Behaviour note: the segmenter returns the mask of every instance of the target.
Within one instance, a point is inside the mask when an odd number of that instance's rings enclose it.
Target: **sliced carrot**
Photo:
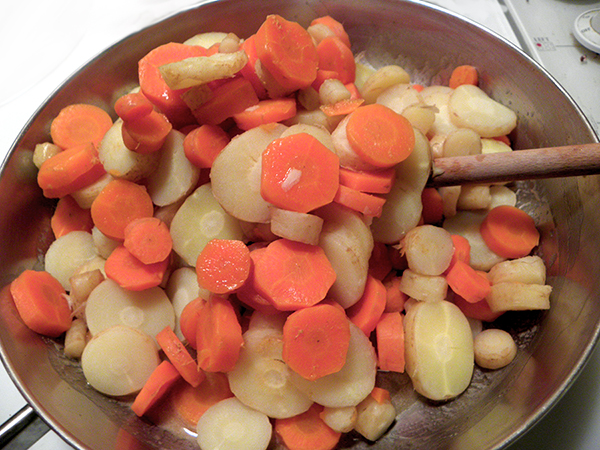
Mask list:
[[[409,297],[403,292],[399,288],[399,286],[402,278],[396,275],[392,275],[383,280],[383,283],[386,289],[386,303],[385,307],[384,312],[400,312],[404,310],[404,306]]]
[[[208,290],[213,293],[220,294],[225,294],[234,291],[243,285],[247,279],[249,275],[251,263],[250,252],[246,244],[240,240],[230,239],[212,239],[207,243],[198,256],[196,266],[196,271],[200,287]]]
[[[458,260],[462,261],[467,264],[470,264],[470,254],[471,248],[470,243],[464,236],[452,234],[451,237],[454,246],[454,250],[452,258],[450,263],[449,268]]]
[[[251,35],[242,42],[240,46],[242,50],[244,50],[248,57],[248,61],[244,67],[240,70],[240,74],[251,83],[259,99],[263,99],[267,98],[267,92],[256,72],[256,65],[258,58],[255,41],[255,35]]]
[[[218,125],[238,113],[240,113],[252,106],[258,104],[259,100],[250,82],[246,79],[242,77],[238,77],[226,81],[214,89],[209,100],[208,100],[191,111],[200,124],[209,124]]]
[[[198,326],[198,322],[202,309],[207,301],[199,297],[186,304],[182,311],[179,320],[180,329],[184,337],[192,348],[196,349],[196,334]]]
[[[233,369],[239,356],[240,349],[243,343],[242,330],[235,311],[230,301],[226,298],[218,296],[211,296],[200,311],[196,336],[198,366],[206,372],[227,372]]]
[[[368,275],[364,291],[359,301],[346,310],[349,319],[357,326],[368,336],[373,332],[385,309],[386,303],[386,289],[382,282],[371,275]]]
[[[131,407],[135,414],[140,417],[147,413],[157,402],[163,398],[173,385],[180,377],[180,375],[176,368],[168,361],[162,361],[152,373],[136,397]]]
[[[311,23],[311,25],[322,24],[328,27],[337,37],[341,39],[343,43],[349,47],[351,47],[350,39],[342,24],[338,21],[327,15],[314,19]]]
[[[478,85],[478,71],[474,66],[470,65],[462,65],[454,68],[451,74],[449,81],[449,87],[454,89],[459,86],[467,84],[470,85]]]
[[[341,437],[341,432],[336,432],[323,421],[320,416],[324,406],[314,403],[307,411],[299,415],[288,418],[280,419],[276,419],[274,425],[274,430],[288,450],[331,450],[335,448]]]
[[[251,248],[250,255],[252,261],[250,271],[247,280],[235,293],[239,301],[253,309],[261,312],[265,314],[275,314],[279,312],[271,303],[257,292],[255,285],[254,274],[255,266],[259,258],[264,254],[267,247]]]
[[[296,115],[296,100],[293,98],[279,98],[275,99],[269,99],[260,101],[257,105],[252,106],[241,112],[233,116],[238,127],[242,130],[248,130],[265,124],[284,121],[293,117]]]
[[[155,287],[160,285],[169,266],[170,258],[167,258],[163,261],[150,264],[144,264],[132,254],[122,244],[112,251],[105,262],[104,268],[107,278],[111,279],[124,289],[135,291],[139,291]]]
[[[386,199],[373,194],[359,191],[340,184],[333,200],[338,203],[363,214],[368,217],[378,217],[381,215]]]
[[[145,264],[151,264],[161,262],[168,258],[171,253],[172,247],[172,240],[169,229],[163,221],[155,217],[143,217],[132,220],[124,229],[124,245],[131,254]]]
[[[195,166],[199,168],[210,168],[216,157],[230,141],[230,139],[226,132],[220,127],[216,125],[206,124],[194,129],[187,134],[183,142],[184,152],[188,160]]]
[[[385,106],[378,104],[370,104],[358,108],[348,116],[346,131],[348,140],[353,151],[365,162],[379,168],[389,168],[406,159],[412,152],[415,142],[414,130],[410,122],[404,117]]]
[[[318,68],[316,77],[311,86],[313,88],[318,92],[323,82],[329,79],[339,79],[339,75],[336,71],[330,70],[326,70]]]
[[[45,271],[24,270],[10,285],[10,291],[19,315],[27,327],[37,333],[50,337],[57,337],[69,329],[72,323],[71,312],[67,299],[65,290],[57,279]]]
[[[447,272],[446,277],[448,284],[452,291],[471,303],[475,303],[485,298],[491,292],[491,285],[485,273],[476,270],[466,263],[460,260],[456,260],[452,266]]]
[[[268,15],[256,33],[255,41],[258,58],[279,84],[286,89],[293,90],[305,88],[311,85],[316,76],[319,59],[314,43],[310,35],[302,26],[295,22],[289,21],[278,15]]]
[[[533,218],[524,211],[516,207],[508,205],[501,205],[490,210],[481,224],[480,229],[481,235],[486,244],[492,251],[501,256],[507,258],[518,258],[526,256],[539,244],[540,235],[537,229]]]
[[[97,147],[107,131],[111,128],[113,122],[109,114],[105,111],[97,106],[86,104],[73,104],[63,108],[53,120],[51,124],[50,131],[51,137],[54,144],[64,149],[87,144],[92,144]]]
[[[321,247],[284,239],[279,239],[270,243],[261,257],[256,261],[254,273],[254,284],[257,292],[269,301],[279,310],[290,311],[314,305],[323,300],[336,278],[335,272]]]
[[[392,264],[389,256],[389,252],[386,244],[379,242],[375,242],[369,261],[369,272],[375,279],[382,280],[392,271]]]
[[[466,300],[459,295],[454,295],[452,301],[456,304],[466,317],[487,322],[493,322],[505,312],[501,311],[496,312],[492,311],[486,299],[483,299],[477,302],[473,303]]]
[[[394,183],[396,173],[394,168],[374,171],[357,171],[345,168],[340,168],[340,184],[356,190],[369,193],[382,194],[389,193]]]
[[[378,403],[381,404],[389,403],[391,400],[390,392],[386,389],[375,386],[369,395]]]
[[[160,150],[173,127],[166,117],[166,116],[153,109],[148,115],[129,121],[124,121],[122,128],[123,141],[128,149],[137,153],[146,154]]]
[[[182,377],[192,386],[196,387],[204,380],[205,376],[204,372],[199,368],[196,362],[191,356],[183,344],[169,326],[167,326],[155,336],[159,345],[171,363],[177,370]]]
[[[107,184],[93,202],[91,208],[91,213],[95,226],[104,234],[111,238],[118,240],[123,240],[126,226],[132,221],[138,218],[151,217],[154,211],[154,207],[150,196],[145,187],[130,181],[121,179],[116,179]]]
[[[437,224],[441,222],[444,216],[443,207],[443,201],[441,196],[437,189],[429,187],[426,187],[421,194],[421,198],[423,207],[422,214],[423,220],[425,224]]]
[[[378,367],[382,370],[403,373],[405,369],[404,342],[404,333],[403,318],[400,312],[387,312],[382,314],[380,319],[376,326],[377,353],[378,359]]]
[[[304,378],[312,381],[339,371],[345,364],[350,341],[350,328],[348,319],[342,309],[324,303],[294,311],[288,316],[283,327],[283,359],[290,368]]]
[[[353,100],[357,99],[361,99],[362,97],[359,90],[355,84],[356,83],[348,83],[344,85],[351,95],[350,99]]]
[[[349,98],[351,99],[341,100],[333,104],[321,105],[320,108],[327,116],[332,117],[351,114],[354,111],[364,103],[364,99],[360,98],[355,99]]]
[[[102,164],[98,156],[98,153],[93,143],[89,143],[71,147],[62,151],[51,157],[42,163],[37,176],[38,185],[42,188],[44,196],[48,198],[60,198],[72,193],[91,184],[100,178],[106,173]]]
[[[304,213],[311,211],[332,201],[338,189],[339,181],[339,157],[314,137],[306,133],[298,133],[274,140],[262,154],[261,195],[268,202],[279,208]]]
[[[418,92],[419,92],[423,91],[424,87],[423,85],[419,84],[412,84],[411,87]]]
[[[154,105],[140,92],[125,94],[115,102],[114,108],[116,113],[123,121],[127,122],[134,121],[147,116],[154,110]]]
[[[79,205],[71,196],[65,196],[60,199],[52,216],[50,224],[55,238],[58,238],[72,231],[84,231],[91,232],[93,225],[90,210],[82,208]]]
[[[356,66],[354,56],[350,48],[337,36],[329,36],[320,41],[316,48],[319,59],[319,69],[334,71],[338,73],[338,79],[344,84],[355,82]]]

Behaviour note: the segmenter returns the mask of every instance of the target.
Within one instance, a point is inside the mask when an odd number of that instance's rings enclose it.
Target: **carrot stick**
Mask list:
[[[453,292],[459,295],[469,302],[474,303],[484,299],[490,293],[491,287],[489,280],[484,272],[477,271],[465,262],[457,259],[448,271],[446,275],[446,279]]]
[[[120,286],[125,289],[133,291],[139,291],[155,287],[160,285],[169,266],[170,258],[167,258],[163,261],[151,264],[144,264],[134,256],[122,245],[113,250],[105,262],[104,269],[107,277],[113,280]]]
[[[255,35],[252,35],[246,39],[240,44],[241,49],[245,51],[248,57],[248,61],[244,67],[240,70],[240,74],[251,83],[259,99],[263,99],[267,98],[267,92],[256,72],[256,65],[258,58],[255,41]]]
[[[481,224],[480,229],[481,235],[488,247],[495,253],[506,258],[518,258],[526,256],[538,245],[540,236],[539,232],[536,228],[535,223],[532,217],[522,210],[516,207],[508,205],[502,205],[496,207],[489,211],[486,217]]]
[[[406,159],[411,153],[415,143],[415,137],[413,127],[407,119],[385,106],[377,104],[370,104],[358,108],[348,116],[346,131],[348,140],[352,149],[365,162],[379,168],[389,168]]]
[[[498,311],[496,312],[492,311],[486,299],[483,299],[475,303],[469,302],[459,295],[454,295],[452,301],[456,304],[466,317],[487,322],[493,322],[505,312],[503,311]]]
[[[288,316],[283,327],[283,359],[291,369],[304,378],[312,381],[327,375],[338,372],[345,364],[350,341],[350,330],[348,318],[343,310],[332,305],[326,304],[320,304],[295,311]]]
[[[330,150],[314,137],[306,133],[298,133],[274,140],[262,154],[261,195],[268,202],[279,208],[297,212],[306,213],[331,202],[336,194],[339,183],[339,158]]]
[[[330,36],[325,38],[318,44],[316,48],[319,60],[319,69],[337,72],[339,80],[344,84],[355,82],[356,66],[354,56],[350,48],[337,36]]]
[[[200,311],[196,336],[198,366],[206,372],[227,372],[233,369],[239,356],[240,349],[243,343],[242,330],[235,311],[230,301],[226,298],[218,296],[211,296]]]
[[[120,179],[116,179],[107,184],[93,202],[91,208],[91,213],[94,223],[102,233],[113,239],[119,240],[123,241],[125,228],[130,222],[138,218],[151,217],[154,211],[154,207],[150,196],[145,187],[129,181]]]
[[[81,208],[77,202],[70,196],[65,196],[60,199],[52,216],[50,224],[55,238],[58,238],[72,231],[84,231],[91,232],[93,225],[90,210]]]
[[[452,72],[449,81],[449,87],[454,89],[459,86],[467,84],[472,85],[478,85],[478,74],[477,70],[474,66],[470,65],[462,65],[456,67]]]
[[[423,220],[425,224],[439,224],[443,219],[443,201],[441,196],[437,189],[429,187],[426,187],[421,194],[421,198],[423,207],[422,214]]]
[[[205,124],[189,132],[186,136],[183,143],[184,148],[184,152],[188,160],[195,166],[199,168],[210,168],[216,157],[229,142],[229,137],[223,129],[216,125]]]
[[[191,356],[183,344],[169,326],[167,326],[155,336],[159,345],[171,363],[177,370],[182,377],[192,386],[197,387],[203,380],[205,376],[204,372],[200,370],[196,362]]]
[[[399,286],[402,278],[396,275],[391,275],[393,276],[387,278],[382,281],[386,289],[386,303],[385,307],[384,312],[400,312],[404,310],[404,306],[409,297],[403,292],[399,288]]]
[[[336,278],[335,272],[321,247],[284,239],[278,239],[269,244],[261,258],[256,261],[254,275],[254,284],[257,292],[273,304],[276,309],[284,311],[289,311],[314,305],[324,299],[326,295]]]
[[[247,246],[242,241],[233,239],[212,239],[206,245],[199,254],[196,264],[196,271],[200,287],[208,290],[213,293],[220,294],[225,294],[234,291],[244,284],[249,275],[251,263],[250,252]]]
[[[252,261],[249,274],[247,280],[235,293],[238,300],[253,309],[261,312],[265,314],[275,314],[279,312],[271,303],[257,292],[255,285],[254,274],[255,266],[259,258],[264,254],[266,247],[257,248],[251,249],[250,256]]]
[[[122,133],[124,142],[128,149],[137,153],[145,154],[152,153],[159,150],[164,143],[168,135],[172,129],[172,125],[164,115],[153,109],[148,115],[135,119],[137,120],[124,121],[122,128]]]
[[[205,306],[206,300],[198,297],[186,305],[183,309],[180,316],[179,321],[181,331],[184,337],[192,348],[196,349],[196,336],[198,325],[198,321],[201,313],[201,309]]]
[[[180,377],[180,375],[176,368],[168,361],[162,361],[152,373],[136,397],[131,407],[135,414],[140,417],[147,413],[157,402],[163,398],[173,385]]]
[[[48,198],[60,198],[72,193],[91,184],[99,179],[106,173],[102,164],[98,157],[98,153],[93,143],[86,143],[66,149],[44,161],[39,170],[37,178],[38,184],[43,189],[43,195]]]
[[[393,185],[395,178],[395,169],[393,168],[375,171],[357,171],[345,168],[340,168],[340,184],[359,191],[368,193],[383,194],[389,193]]]
[[[85,104],[73,104],[63,108],[51,123],[50,132],[53,143],[63,149],[65,149],[90,143],[97,147],[105,134],[111,127],[113,122],[109,114],[105,111],[97,106]]]
[[[307,411],[299,415],[288,418],[280,419],[276,419],[274,425],[274,430],[282,441],[288,450],[331,450],[335,448],[341,437],[341,432],[337,432],[332,429],[321,419],[320,414],[324,408],[320,405],[314,403]]]
[[[404,345],[404,335],[403,316],[398,312],[383,313],[375,328],[376,334],[378,362],[378,367],[382,370],[403,373],[405,368]]]
[[[364,291],[360,299],[353,305],[346,310],[349,319],[365,333],[368,337],[375,328],[385,309],[386,303],[386,289],[382,282],[378,280],[371,275],[368,275]]]
[[[345,30],[343,25],[338,21],[327,15],[314,19],[311,23],[311,25],[322,24],[328,27],[336,36],[342,40],[342,42],[350,48],[351,46],[350,40],[348,35]]]
[[[242,130],[248,130],[265,124],[279,122],[292,118],[296,115],[296,100],[293,98],[279,98],[275,99],[269,99],[260,101],[257,105],[252,106],[241,112],[233,116],[238,127]]]
[[[315,46],[309,33],[298,23],[289,21],[278,15],[269,15],[257,31],[255,37],[256,50],[258,57],[261,62],[281,86],[292,91],[308,87],[315,80],[319,59]]]
[[[363,214],[369,217],[378,217],[381,215],[386,199],[373,194],[359,191],[340,184],[333,200],[338,203]]]
[[[133,220],[124,228],[124,245],[127,250],[144,264],[151,264],[163,261],[169,257],[172,249],[172,240],[169,229],[163,221],[155,217],[142,217]]]
[[[354,111],[364,103],[364,99],[360,98],[355,99],[349,98],[351,99],[341,100],[333,104],[321,105],[320,108],[328,117],[338,116],[351,114]]]
[[[392,266],[387,245],[380,242],[375,242],[369,261],[369,272],[375,279],[382,280],[388,275],[392,269]]]
[[[57,337],[69,329],[72,323],[71,312],[67,299],[65,290],[57,279],[47,272],[41,271],[26,270],[10,283],[10,291],[19,315],[27,327],[37,333],[50,337]]]

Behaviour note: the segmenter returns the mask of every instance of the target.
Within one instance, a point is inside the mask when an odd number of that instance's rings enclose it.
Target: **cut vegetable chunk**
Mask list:
[[[342,433],[334,431],[320,417],[323,407],[314,403],[309,410],[297,416],[285,419],[279,419],[275,421],[275,431],[289,450],[332,450],[337,445]]]
[[[480,229],[481,235],[486,244],[492,251],[505,258],[520,258],[528,255],[539,243],[540,234],[535,225],[534,219],[524,211],[516,207],[505,205],[501,205],[490,210],[484,220],[482,221]]]
[[[198,367],[197,363],[191,356],[181,341],[177,337],[171,327],[167,326],[155,336],[159,345],[171,363],[179,374],[191,385],[195,387],[199,385],[204,380],[205,374]]]
[[[146,264],[137,259],[127,248],[121,245],[113,250],[111,254],[107,259],[105,263],[105,271],[107,278],[114,280],[120,286],[128,290],[136,291],[140,291],[159,286],[162,282],[169,265],[170,259],[168,258],[156,263]]]
[[[403,316],[398,312],[384,312],[376,326],[377,356],[378,354],[378,366],[380,370],[403,373],[405,369],[405,356],[404,333]]]
[[[131,407],[135,414],[140,417],[147,413],[156,403],[164,397],[172,386],[181,377],[176,368],[168,361],[162,361],[152,373],[136,397]]]
[[[160,262],[166,260],[170,255],[172,248],[172,239],[168,228],[164,222],[157,218],[153,217],[147,217],[134,220],[127,225],[124,231],[124,245],[131,254],[145,264],[151,264]]]
[[[233,291],[242,286],[247,279],[249,275],[251,264],[250,252],[247,246],[240,240],[212,239],[207,244],[200,253],[196,265],[196,269],[199,285],[213,293],[220,294],[225,294]]]
[[[63,108],[51,123],[50,132],[53,143],[64,149],[82,145],[92,144],[96,148],[106,132],[112,125],[112,120],[108,113],[96,106],[87,104],[73,104]]]

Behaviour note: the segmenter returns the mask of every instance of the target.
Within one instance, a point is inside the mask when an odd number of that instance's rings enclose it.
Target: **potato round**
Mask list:
[[[447,231],[440,227],[429,225],[423,225],[414,228],[407,233],[402,242],[402,247],[405,253],[409,268],[418,274],[435,276],[440,275],[448,268],[454,252],[454,248],[451,236]]]
[[[60,237],[53,242],[48,249],[45,255],[45,269],[59,281],[66,291],[70,291],[70,283],[69,279],[73,276],[79,267],[98,256],[91,233],[84,231],[73,231]]]
[[[478,366],[487,369],[498,369],[504,367],[512,362],[517,353],[517,346],[511,335],[506,331],[499,329],[486,329],[477,335],[474,340],[474,349],[475,361]]]

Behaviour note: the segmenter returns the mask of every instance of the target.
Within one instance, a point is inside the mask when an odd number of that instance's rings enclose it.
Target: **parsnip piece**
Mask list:
[[[219,44],[218,49],[219,53],[231,53],[238,52],[240,49],[241,40],[238,36],[233,33],[228,33],[225,37]]]
[[[444,141],[442,153],[444,157],[463,156],[481,154],[482,152],[482,141],[479,135],[473,130],[466,128],[460,128],[449,133]]]
[[[442,198],[443,214],[445,218],[449,218],[455,216],[457,212],[458,206],[458,200],[460,196],[462,190],[462,186],[444,186],[437,189]]]
[[[383,105],[402,115],[406,108],[423,103],[421,96],[416,90],[412,88],[410,84],[404,83],[400,84],[396,84],[384,90],[377,96],[376,103]]]
[[[111,254],[113,250],[121,244],[119,241],[110,238],[101,232],[95,225],[92,229],[92,238],[98,254],[105,259]]]
[[[80,317],[84,315],[83,312],[84,305],[93,289],[104,280],[104,276],[100,269],[95,269],[95,270],[74,274],[70,279],[71,290],[69,294],[71,301],[71,307],[75,316]]]
[[[343,433],[347,433],[353,430],[355,426],[357,418],[357,408],[354,406],[345,407],[333,408],[325,407],[322,412],[321,415],[322,420],[331,428],[335,431]]]
[[[270,221],[270,204],[261,197],[260,190],[262,161],[261,157],[262,153],[272,141],[280,137],[286,127],[278,124],[268,127],[258,127],[247,131],[233,138],[230,142],[219,154],[213,163],[211,170],[211,181],[213,194],[225,211],[238,219],[249,222],[264,223]]]
[[[511,260],[501,262],[492,267],[488,274],[488,278],[492,284],[504,282],[517,282],[529,284],[538,284],[542,285],[546,283],[546,268],[542,259],[538,255],[533,255]]]
[[[148,178],[147,183],[148,192],[150,195],[154,204],[158,206],[163,206],[175,203],[187,195],[197,184],[200,174],[200,169],[194,166],[185,155],[183,144],[185,135],[177,130],[171,130],[168,135],[160,151],[160,159],[158,167]]]
[[[319,94],[314,88],[309,86],[309,87],[299,90],[296,98],[300,105],[307,111],[313,111],[318,109],[321,104]]]
[[[335,36],[333,30],[325,25],[320,23],[312,25],[307,27],[307,31],[312,38],[316,46],[326,37]]]
[[[196,298],[201,297],[208,300],[209,291],[199,286],[196,272],[193,268],[187,267],[181,267],[172,272],[165,288],[165,293],[172,303],[175,315],[175,327],[173,330],[180,340],[186,341],[181,331],[180,324],[180,317],[182,312],[186,305]]]
[[[399,286],[400,291],[412,298],[420,301],[431,302],[436,302],[444,300],[447,294],[448,284],[444,276],[423,275],[416,273],[409,269],[405,269],[403,273]]]
[[[355,303],[361,298],[365,285],[368,272],[368,265],[374,244],[372,235],[368,227],[358,214],[336,203],[332,203],[313,212],[324,220],[319,239],[319,245],[324,251],[336,274],[336,279],[328,293],[328,297],[336,301],[346,309]]]
[[[460,194],[457,201],[457,209],[462,210],[476,210],[489,208],[492,198],[489,185],[463,185],[461,188]]]
[[[358,171],[363,171],[376,170],[376,167],[364,161],[353,149],[348,139],[346,130],[350,115],[346,115],[331,133],[335,152],[339,158],[340,166],[343,167]]]
[[[423,103],[410,106],[405,109],[402,114],[411,124],[423,134],[427,135],[431,129],[435,120],[435,109]]]
[[[294,134],[305,133],[310,135],[316,139],[322,144],[334,153],[335,153],[335,149],[331,133],[321,126],[300,123],[288,127],[281,135],[280,137],[286,137]]]
[[[61,147],[49,142],[45,142],[36,144],[33,154],[33,162],[35,166],[39,169],[43,162],[62,151]]]
[[[457,306],[447,301],[439,302],[418,302],[408,310],[405,319],[405,340],[406,372],[410,377],[417,392],[432,400],[446,400],[455,397],[464,391],[470,383],[472,377],[474,364],[473,341],[471,329],[466,318]]]
[[[266,330],[270,332],[275,332],[279,335],[282,335],[283,331],[282,330],[288,314],[283,312],[276,314],[266,314],[257,310],[253,311],[248,324],[248,330],[252,329],[253,331],[260,330]]]
[[[428,105],[436,108],[435,119],[429,131],[430,135],[447,135],[459,128],[451,121],[448,107],[450,96],[454,90],[446,86],[431,86],[429,87],[425,87],[421,93],[424,102]]]
[[[159,70],[163,79],[170,88],[175,90],[193,87],[199,85],[205,84],[211,81],[233,77],[238,72],[245,66],[248,61],[248,57],[245,51],[239,50],[232,53],[223,53],[219,52],[208,56],[200,56],[187,58],[176,62],[160,65]]]
[[[288,239],[313,245],[317,245],[319,241],[319,237],[323,224],[323,219],[313,214],[302,213],[275,208],[271,212],[271,231],[277,236]]]
[[[461,85],[456,88],[449,98],[448,107],[451,119],[454,124],[459,127],[469,128],[478,133],[481,137],[488,138],[505,135],[509,134],[516,126],[517,117],[515,113],[507,107],[489,97],[485,92],[478,87],[473,85]]]
[[[376,102],[378,96],[386,89],[397,84],[405,84],[410,82],[410,75],[401,67],[397,65],[389,65],[380,68],[365,80],[363,85],[359,88],[362,96],[365,100],[365,104],[371,104]]]
[[[73,231],[60,237],[52,242],[45,255],[45,270],[55,277],[68,292],[71,288],[70,279],[78,268],[87,262],[98,256],[93,241],[92,234],[85,231]]]
[[[86,340],[87,330],[86,322],[79,318],[73,320],[69,329],[65,334],[64,347],[64,352],[67,357],[78,359],[81,357],[87,342]]]
[[[356,65],[355,85],[360,91],[363,87],[366,80],[370,78],[377,70],[358,61],[357,60]]]
[[[105,186],[109,183],[114,180],[114,177],[108,173],[103,175],[103,176],[93,183],[83,188],[73,192],[70,194],[81,208],[85,209],[89,209],[95,199]]]
[[[101,272],[104,277],[106,277],[105,268],[106,259],[100,256],[96,256],[91,259],[87,261],[77,268],[74,272],[72,278],[81,274],[91,272],[97,270]]]
[[[196,427],[197,435],[197,441],[201,450],[266,450],[272,437],[272,425],[266,415],[245,405],[236,398],[232,397],[212,405],[200,418]]]
[[[484,154],[496,153],[509,152],[513,151],[511,147],[505,143],[499,140],[495,139],[487,138],[483,138],[485,139],[481,139],[482,149],[481,153]]]
[[[103,138],[98,148],[98,152],[99,158],[107,172],[115,178],[121,178],[136,182],[150,175],[158,166],[160,156],[160,152],[155,152],[147,154],[136,153],[128,149],[123,142],[122,131],[122,120],[118,119],[108,131]]]
[[[517,198],[516,193],[509,188],[505,186],[499,185],[492,185],[490,189],[491,200],[488,209],[492,209],[497,206],[506,205],[515,206]]]
[[[173,307],[169,299],[162,289],[158,287],[140,291],[129,291],[122,288],[112,280],[106,279],[91,292],[87,300],[85,313],[89,331],[95,336],[104,330],[116,325],[122,325],[138,329],[149,336],[154,337],[166,326],[175,327],[175,315]]]
[[[431,225],[423,225],[414,228],[408,232],[402,241],[402,248],[406,256],[409,269],[419,274],[435,276],[440,275],[448,268],[454,252],[454,247],[450,234],[442,228]]]
[[[224,239],[236,239],[241,240],[243,236],[238,220],[227,213],[213,196],[210,183],[199,187],[186,199],[173,218],[170,229],[173,242],[173,249],[188,265],[195,266],[198,256],[208,241],[215,238]]]
[[[487,329],[478,334],[474,341],[474,352],[476,364],[482,368],[495,370],[504,367],[512,362],[517,353],[517,346],[511,335],[506,331],[499,329]]]
[[[92,387],[102,393],[111,396],[123,396],[138,392],[143,386],[152,372],[160,362],[157,346],[149,336],[134,328],[119,325],[110,328],[95,336],[89,341],[84,350],[81,359],[82,368],[85,378]]]
[[[390,401],[379,403],[370,395],[357,406],[357,417],[355,427],[356,431],[370,441],[376,441],[387,431],[396,418],[396,410]]]
[[[375,380],[377,369],[377,361],[375,351],[368,337],[354,324],[350,323],[351,337],[346,362],[339,372],[322,377],[314,381],[310,381],[293,372],[291,376],[292,382],[315,402],[326,407],[347,407],[357,405],[369,395],[375,385]]]
[[[221,42],[227,37],[227,33],[223,32],[206,32],[204,33],[200,33],[193,36],[184,41],[183,44],[188,45],[194,45],[203,47],[208,49],[215,44],[219,44]]]
[[[550,308],[550,295],[552,291],[552,287],[548,285],[530,284],[515,282],[501,282],[492,285],[490,294],[486,298],[491,310],[495,312],[504,311],[541,310],[546,310]]]
[[[341,101],[350,99],[351,95],[350,91],[348,90],[340,80],[333,78],[324,81],[321,85],[318,92],[319,94],[320,103],[323,105],[331,105]]]
[[[285,125],[290,126],[297,124],[304,124],[321,127],[331,133],[336,128],[343,118],[345,116],[328,116],[319,108],[312,110],[302,110],[297,112],[296,116],[283,122]]]

